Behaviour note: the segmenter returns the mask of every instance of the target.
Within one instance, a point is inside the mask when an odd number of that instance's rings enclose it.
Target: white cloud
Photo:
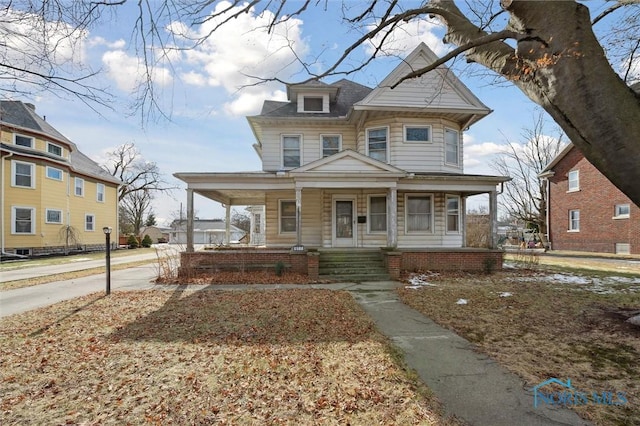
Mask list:
[[[126,92],[133,92],[143,83],[142,78],[144,78],[144,65],[140,58],[128,54],[122,50],[114,50],[103,53],[102,60],[106,68],[107,76],[114,81],[119,89]],[[173,82],[173,78],[168,68],[159,66],[150,68],[151,78],[154,84],[161,86],[168,86]]]
[[[109,49],[118,50],[123,49],[127,46],[125,40],[121,39],[111,42],[107,40],[102,37],[90,37],[87,43],[89,47],[105,46]]]
[[[0,51],[0,61],[7,64],[34,72],[41,72],[48,75],[52,66],[57,75],[71,73],[82,68],[85,55],[83,43],[87,36],[87,31],[74,31],[73,27],[61,21],[44,21],[41,15],[18,11],[8,7],[0,9],[0,37],[3,47]],[[13,75],[19,78],[28,78],[32,77],[17,71]]]
[[[274,81],[252,86],[261,80],[277,78],[287,81],[300,69],[295,56],[304,57],[310,48],[302,37],[302,21],[298,19],[289,19],[272,28],[270,34],[267,27],[273,18],[272,12],[265,11],[258,16],[253,9],[248,13],[242,13],[230,23],[220,26],[213,35],[208,37],[200,44],[184,53],[184,62],[180,65],[185,69],[181,74],[183,82],[189,85],[201,86],[205,84],[211,87],[222,87],[233,99],[225,105],[225,111],[232,115],[257,113],[264,99],[272,99],[267,96],[282,88],[282,84]],[[228,15],[222,15],[208,21],[196,29],[189,29],[187,25],[177,22],[171,24],[168,28],[176,34],[190,40],[203,38]],[[226,1],[217,5],[213,13],[219,13],[230,6]],[[231,9],[226,13],[232,13],[240,9],[236,7]]]
[[[402,23],[395,28],[392,33],[386,39],[383,46],[384,54],[404,57],[417,47],[422,41],[435,53],[440,56],[446,53],[448,49],[442,41],[442,37],[436,34],[442,31],[443,27],[434,19],[425,19],[421,18]],[[371,41],[365,44],[365,53],[371,56],[374,52],[375,46],[378,46],[380,42],[386,34],[383,30],[375,36]],[[370,25],[367,30],[372,30],[375,25]]]

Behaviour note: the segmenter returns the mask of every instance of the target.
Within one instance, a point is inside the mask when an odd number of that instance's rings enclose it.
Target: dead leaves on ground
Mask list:
[[[475,275],[460,273],[429,275],[429,285],[398,290],[403,302],[469,340],[504,366],[523,377],[530,388],[551,377],[570,378],[576,387],[585,390],[610,391],[614,389],[626,392],[630,403],[623,407],[592,404],[576,408],[579,413],[599,424],[640,424],[640,406],[636,403],[639,396],[640,370],[637,362],[640,357],[640,331],[609,312],[613,307],[640,306],[640,293],[596,294],[574,285],[554,283],[535,279],[535,273],[516,270],[487,275]],[[463,305],[455,304],[462,297],[469,302]],[[518,281],[523,275],[527,275],[527,281]]]
[[[0,423],[8,424],[253,424],[434,424],[440,418],[429,410],[430,405],[394,363],[368,317],[364,314],[347,293],[306,289],[240,292],[195,291],[178,288],[172,292],[116,292],[109,296],[91,295],[28,313],[5,318],[0,327],[0,382],[3,390],[0,402]]]

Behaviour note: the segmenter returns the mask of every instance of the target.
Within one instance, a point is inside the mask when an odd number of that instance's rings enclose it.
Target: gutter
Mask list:
[[[0,181],[0,210],[2,218],[0,221],[0,251],[3,255],[9,253],[5,253],[5,224],[6,220],[5,213],[5,167],[5,160],[13,156],[13,152],[8,152],[8,155],[1,157],[0,168],[0,172],[1,176]]]

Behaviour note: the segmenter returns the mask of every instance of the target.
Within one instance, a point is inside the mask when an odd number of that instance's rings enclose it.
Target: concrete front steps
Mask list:
[[[385,267],[382,252],[378,249],[321,249],[319,252],[319,279],[325,280],[355,282],[372,281],[386,281],[391,279]]]

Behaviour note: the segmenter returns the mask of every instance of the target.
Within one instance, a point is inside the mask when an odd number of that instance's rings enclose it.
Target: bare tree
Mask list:
[[[524,129],[521,141],[508,141],[504,151],[493,162],[491,166],[498,174],[510,176],[512,180],[506,183],[499,201],[504,210],[510,217],[535,226],[542,234],[546,234],[546,224],[547,196],[543,181],[537,177],[544,169],[559,153],[565,143],[564,133],[558,128],[552,130],[553,134],[547,134],[545,127],[545,113],[540,110],[534,118],[532,128]]]
[[[156,163],[146,161],[133,143],[127,143],[118,147],[108,155],[108,159],[102,167],[109,173],[123,182],[119,189],[118,200],[120,204],[121,229],[126,229],[128,224],[131,228],[131,232],[138,234],[146,216],[151,212],[151,203],[156,192],[169,192],[176,188],[166,182]]]
[[[635,203],[640,205],[640,170],[637,166],[640,150],[640,98],[628,85],[633,76],[632,70],[640,48],[637,35],[640,7],[638,0],[622,0],[607,2],[608,6],[592,19],[587,5],[576,1],[546,1],[488,0],[463,3],[464,13],[453,0],[434,0],[407,3],[399,0],[367,1],[361,3],[300,0],[230,2],[214,0],[198,0],[186,3],[178,0],[142,0],[137,3],[138,15],[131,33],[144,69],[137,100],[139,108],[147,112],[155,106],[157,99],[152,77],[156,66],[168,62],[172,53],[199,47],[223,25],[232,25],[236,18],[251,12],[259,14],[268,10],[272,18],[267,26],[270,31],[313,8],[319,13],[331,7],[341,7],[344,13],[344,24],[356,38],[336,61],[319,72],[315,71],[322,62],[315,58],[308,60],[296,55],[301,69],[313,79],[334,75],[350,75],[364,68],[377,57],[385,53],[386,43],[406,22],[434,17],[446,27],[445,42],[457,46],[439,60],[407,75],[406,79],[418,77],[459,56],[490,71],[517,87],[534,102],[539,105],[560,125],[570,139],[592,163]],[[122,0],[91,2],[79,0],[52,2],[40,0],[18,0],[6,3],[4,10],[11,11],[15,9],[41,17],[44,22],[66,22],[70,27],[66,37],[80,39],[85,30],[96,24],[126,2]],[[616,35],[596,34],[593,26],[615,19]],[[358,61],[359,47],[370,43],[374,53],[363,60]],[[0,67],[9,76],[13,66],[10,58],[0,58]],[[23,72],[36,74],[28,61],[19,67]],[[612,65],[607,55],[624,59],[621,64]],[[45,55],[36,58],[50,65],[52,58]],[[256,81],[278,79],[270,76],[260,76]],[[629,43],[620,43],[616,37],[623,37]]]
[[[247,212],[240,211],[233,209],[231,217],[231,224],[244,231],[249,233],[250,229],[251,218]]]
[[[489,237],[491,233],[491,221],[488,209],[486,206],[481,206],[476,209],[469,210],[466,215],[466,245],[470,247],[489,248]]]

